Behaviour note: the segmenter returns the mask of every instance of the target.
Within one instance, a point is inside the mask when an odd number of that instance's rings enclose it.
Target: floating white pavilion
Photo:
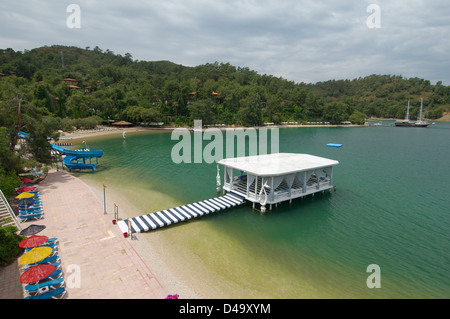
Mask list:
[[[277,204],[281,202],[301,197],[323,191],[333,188],[332,178],[333,172],[333,166],[339,164],[339,161],[307,154],[281,153],[261,155],[223,159],[217,163],[225,167],[223,191],[235,193],[243,197],[247,200],[253,202],[253,208],[255,208],[255,202],[260,204],[262,213],[266,212],[266,205],[269,204],[271,209],[273,204]]]

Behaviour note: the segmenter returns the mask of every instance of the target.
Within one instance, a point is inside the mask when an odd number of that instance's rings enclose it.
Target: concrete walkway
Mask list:
[[[87,185],[82,181],[63,171],[50,172],[46,179],[37,186],[39,190],[44,210],[44,219],[20,223],[23,228],[31,224],[45,225],[46,229],[38,234],[50,237],[57,237],[59,242],[58,251],[66,284],[67,298],[88,299],[88,298],[109,299],[165,298],[167,294],[154,275],[132,246],[129,238],[125,239],[117,226],[112,224],[112,214],[104,215],[103,205]],[[7,289],[17,290],[18,277],[7,276],[7,270],[10,272],[18,269],[12,265],[7,269],[3,269],[0,273],[0,291]],[[9,291],[6,297],[4,292],[0,298],[15,298],[19,295],[17,291]]]

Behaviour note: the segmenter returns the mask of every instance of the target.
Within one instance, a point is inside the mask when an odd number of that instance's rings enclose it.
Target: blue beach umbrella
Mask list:
[[[43,225],[39,225],[33,224],[24,229],[20,232],[20,235],[27,236],[29,236],[34,235],[38,233],[46,228],[47,227]]]
[[[34,199],[32,198],[22,198],[24,199],[20,199],[16,202],[19,206],[24,205],[28,206],[33,204],[34,203]]]

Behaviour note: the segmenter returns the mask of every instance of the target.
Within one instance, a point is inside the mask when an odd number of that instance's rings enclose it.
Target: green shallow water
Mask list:
[[[202,286],[202,280],[217,282],[217,297],[266,298],[450,298],[450,241],[448,233],[450,226],[449,182],[450,134],[450,123],[437,123],[427,128],[397,128],[392,126],[393,122],[385,121],[383,127],[288,128],[279,130],[280,152],[306,153],[338,160],[340,164],[334,168],[334,181],[337,191],[297,200],[290,206],[287,202],[263,216],[252,210],[250,204],[156,232],[171,244],[170,253],[179,255],[192,284]],[[88,142],[91,149],[104,149],[104,154],[96,173],[76,174],[85,179],[93,179],[120,190],[137,208],[136,216],[216,196],[216,164],[174,164],[171,159],[171,149],[178,141],[171,141],[171,132],[128,133],[125,140],[121,137],[90,138]],[[381,272],[381,288],[368,289],[366,283],[369,274],[366,270],[371,263],[379,265]],[[341,148],[327,148],[326,143],[343,143]],[[202,273],[203,265],[208,269],[208,273]],[[154,236],[151,232],[140,236]]]

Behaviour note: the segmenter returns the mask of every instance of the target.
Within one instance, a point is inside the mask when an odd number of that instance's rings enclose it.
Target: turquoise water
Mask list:
[[[337,191],[284,204],[263,216],[252,210],[250,204],[191,222],[157,231],[174,244],[194,252],[197,259],[188,267],[193,269],[192,277],[199,278],[202,274],[195,274],[196,262],[200,261],[213,270],[215,280],[222,283],[225,291],[227,281],[242,288],[242,293],[229,293],[229,297],[314,298],[450,298],[450,238],[449,169],[450,147],[450,123],[439,122],[427,128],[397,128],[392,126],[393,122],[385,121],[383,127],[361,127],[295,128],[279,129],[280,152],[307,153],[337,160],[341,163],[334,168],[334,182]],[[87,139],[91,149],[103,149],[105,154],[96,173],[87,176],[122,189],[139,210],[135,216],[216,196],[216,164],[174,164],[171,159],[171,149],[178,141],[171,141],[171,132],[128,133],[125,141],[122,136]],[[379,266],[381,288],[369,289],[365,283],[370,274],[366,268],[373,263]],[[170,200],[159,200],[154,191],[168,195]],[[327,148],[326,143],[343,143],[341,148]]]

